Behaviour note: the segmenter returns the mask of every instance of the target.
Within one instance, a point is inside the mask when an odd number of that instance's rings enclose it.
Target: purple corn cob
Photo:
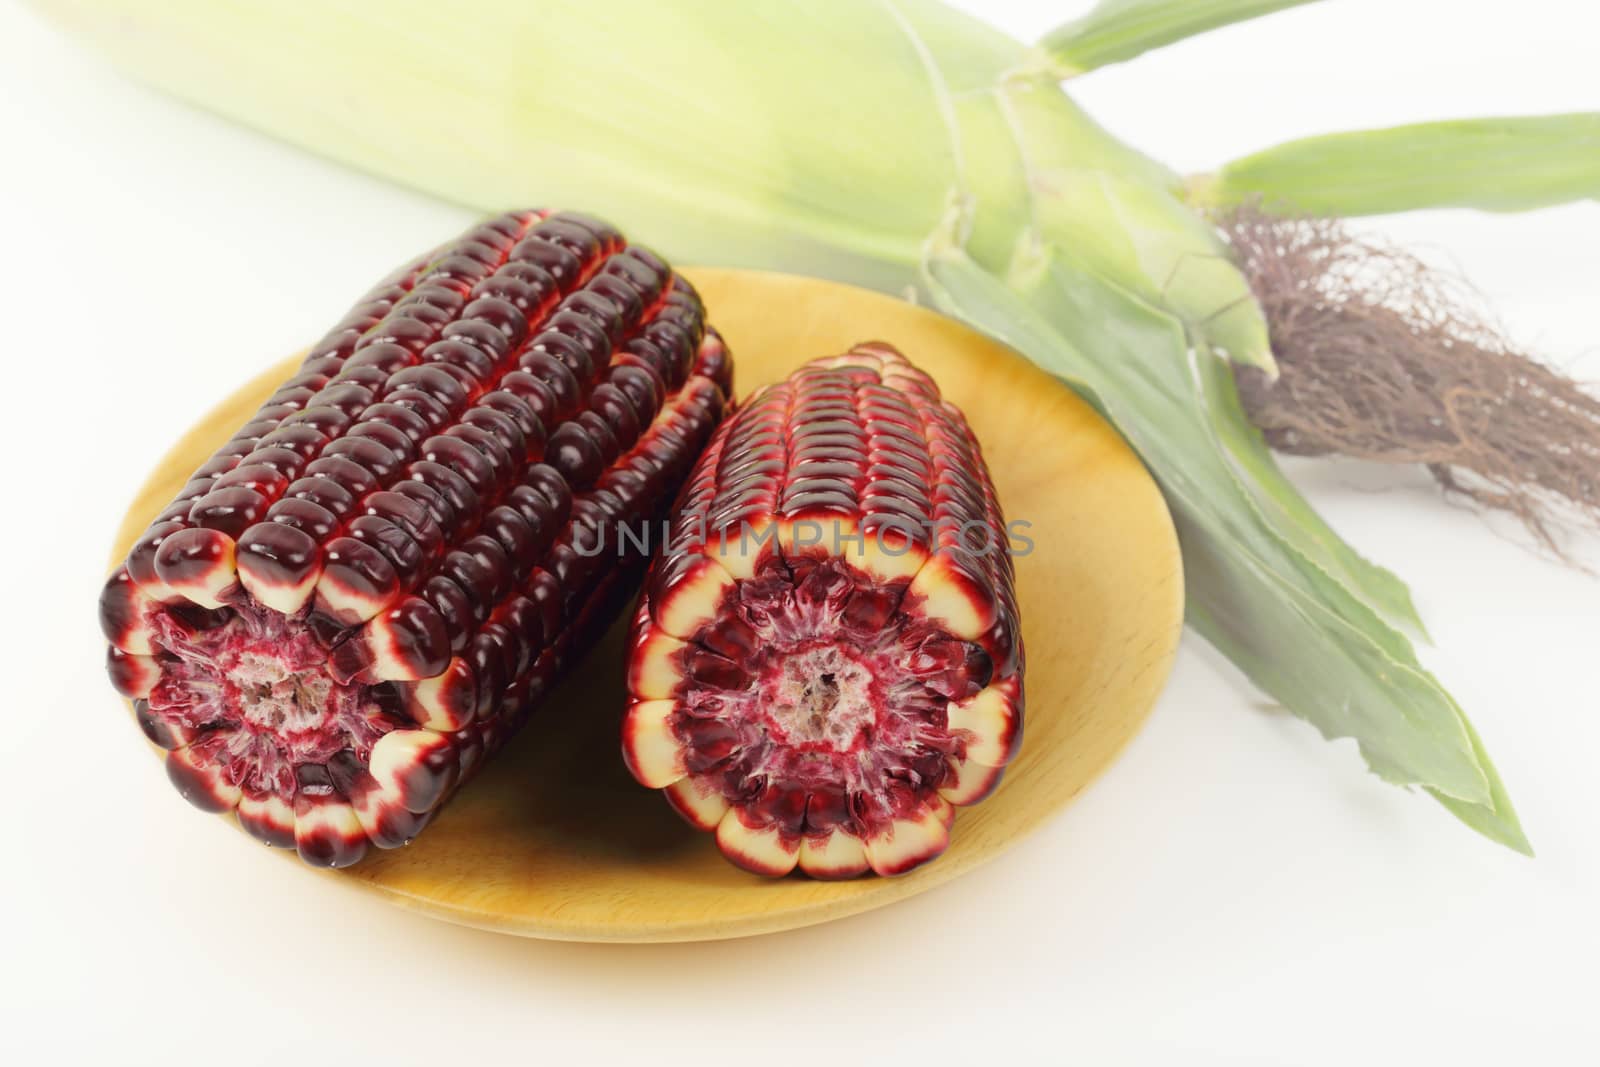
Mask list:
[[[731,363],[693,288],[658,258],[603,223],[577,214],[524,211],[492,218],[380,282],[311,352],[299,369],[205,465],[149,527],[105,586],[100,607],[112,683],[129,699],[180,791],[205,811],[235,810],[244,829],[317,865],[342,866],[412,839],[452,793],[521,725],[532,706],[629,596],[644,559],[606,538],[618,525],[642,525],[666,510],[720,418],[731,386]]]
[[[955,806],[977,804],[995,788],[1022,741],[1023,655],[1008,534],[981,451],[962,414],[940,395],[934,382],[888,345],[873,343],[801,366],[789,379],[757,391],[720,428],[694,469],[672,520],[672,536],[650,573],[633,623],[622,750],[638,781],[658,789],[691,824],[711,832],[730,861],[774,877],[798,869],[818,879],[900,874],[938,856],[947,846]]]

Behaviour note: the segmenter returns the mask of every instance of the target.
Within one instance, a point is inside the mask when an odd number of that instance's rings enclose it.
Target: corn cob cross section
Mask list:
[[[744,868],[776,877],[797,868],[819,879],[904,873],[945,850],[955,806],[975,804],[991,792],[1022,741],[1023,663],[1008,532],[977,443],[959,410],[942,399],[934,382],[888,345],[874,343],[807,364],[785,381],[759,391],[726,420],[691,475],[673,520],[667,548],[654,565],[632,624],[624,758],[640,783],[661,789],[687,821],[714,834],[724,854]]]
[[[649,251],[628,244],[608,225],[577,214],[525,210],[490,219],[383,280],[312,350],[301,366],[159,514],[106,584],[99,606],[111,677],[151,741],[165,749],[169,776],[185,796],[206,811],[234,810],[246,831],[319,865],[348,866],[372,847],[395,847],[411,840],[453,792],[520,726],[539,697],[631,594],[644,560],[616,549],[606,531],[663,514],[719,421],[731,382],[731,364],[692,287]]]

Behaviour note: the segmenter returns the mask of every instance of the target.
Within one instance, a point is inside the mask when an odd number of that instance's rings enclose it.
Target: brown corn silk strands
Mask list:
[[[1600,395],[1520,351],[1475,303],[1472,289],[1400,247],[1355,234],[1337,219],[1273,216],[1251,203],[1217,216],[1222,230],[1265,313],[1280,374],[1274,379],[1256,368],[1236,368],[1241,401],[1272,449],[1301,456],[1341,455],[1378,462],[1424,465],[1446,492],[1517,517],[1544,548],[1571,563],[1558,532],[1564,524],[1600,528]]]

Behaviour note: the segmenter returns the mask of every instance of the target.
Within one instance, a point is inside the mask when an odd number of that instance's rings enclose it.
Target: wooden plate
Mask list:
[[[453,922],[519,935],[559,939],[638,942],[726,938],[798,927],[878,907],[942,884],[994,856],[1063,808],[1107,766],[1141,726],[1168,674],[1181,630],[1183,599],[1179,551],[1171,521],[1155,484],[1116,433],[1069,390],[1004,348],[939,315],[872,292],[810,279],[758,272],[689,271],[735,355],[738,392],[783,376],[806,359],[874,338],[893,342],[937,379],[946,395],[964,410],[984,447],[1007,518],[1031,522],[1035,549],[1015,561],[1028,662],[1025,744],[995,795],[957,815],[951,847],[941,859],[905,877],[822,884],[797,877],[767,882],[723,861],[712,839],[680,822],[658,794],[636,785],[619,760],[621,629],[614,629],[485,772],[461,792],[414,844],[398,851],[375,851],[352,869],[324,874],[371,890],[398,905]],[[192,429],[163,460],[140,493],[119,533],[117,560],[199,466],[291,371],[288,362],[251,381]]]

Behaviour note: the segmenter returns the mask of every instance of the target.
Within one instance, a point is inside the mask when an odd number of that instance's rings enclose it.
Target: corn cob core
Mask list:
[[[247,831],[321,865],[353,864],[370,845],[393,847],[412,839],[450,793],[520,726],[539,696],[621,604],[644,562],[635,542],[606,541],[607,527],[643,524],[666,509],[721,415],[732,367],[692,288],[649,251],[627,245],[612,227],[580,215],[529,211],[495,217],[382,281],[314,348],[303,364],[155,520],[105,587],[100,606],[110,674],[152,741],[166,749],[169,775],[185,795],[205,810],[235,810]]]
[[[624,757],[640,782],[661,789],[690,823],[715,832],[724,854],[743,867],[773,876],[798,868],[822,878],[902,873],[939,855],[947,845],[954,806],[977,803],[992,791],[1021,741],[1023,663],[1007,529],[977,443],[960,412],[941,397],[934,382],[888,345],[874,343],[807,364],[788,379],[758,392],[724,423],[688,480],[662,557],[654,564],[632,626]]]

